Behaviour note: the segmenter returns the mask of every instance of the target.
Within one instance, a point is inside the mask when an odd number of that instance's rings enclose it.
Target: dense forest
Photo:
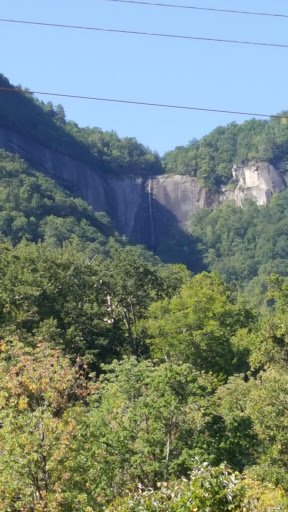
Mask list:
[[[204,269],[217,271],[227,282],[240,285],[247,295],[251,294],[255,297],[256,293],[263,297],[267,289],[267,277],[272,273],[276,273],[282,276],[288,276],[288,190],[272,197],[271,202],[264,206],[258,206],[253,200],[247,200],[242,207],[229,203],[219,207],[215,210],[207,209],[200,211],[191,217],[188,229],[194,240],[199,261]]]
[[[94,212],[85,202],[73,196],[22,159],[5,151],[0,151],[0,491],[0,512],[267,512],[288,510],[288,316],[287,239],[288,191],[273,197],[269,205],[261,207],[249,201],[240,208],[228,203],[215,210],[204,210],[192,216],[187,233],[177,233],[191,263],[189,271],[183,264],[163,264],[160,258],[140,246],[132,246],[117,233],[107,215]],[[5,93],[5,101],[0,100],[1,125],[12,128],[92,165],[101,172],[154,174],[161,165],[160,159],[133,139],[125,140],[97,129],[81,129],[66,119],[62,108],[42,103],[25,93]],[[225,151],[231,153],[229,162],[257,156],[264,131],[274,127],[278,142],[269,158],[285,172],[285,124],[273,120],[223,128],[226,150],[212,151],[219,164],[208,177],[212,185],[229,181],[222,165]],[[248,155],[245,139],[240,153],[240,134],[250,129],[255,135],[258,129],[259,145],[252,143]],[[175,242],[172,250],[167,243],[167,260],[174,261]],[[229,138],[233,131],[238,143],[238,154]],[[201,142],[194,144],[195,158],[199,157]],[[172,153],[164,158],[165,165],[173,157]]]
[[[268,307],[259,311],[216,273],[201,273],[193,277],[183,265],[165,265],[156,257],[141,247],[131,247],[113,229],[107,217],[94,213],[83,201],[76,199],[14,155],[1,151],[1,160],[0,361],[1,386],[0,391],[0,509],[6,512],[141,511],[253,511],[288,510],[287,452],[287,392],[288,284],[284,277],[275,276],[266,281]],[[273,200],[268,208],[281,214],[286,207],[283,193]],[[225,214],[225,209],[206,213],[208,225],[209,216]],[[224,255],[218,226],[214,233]]]
[[[272,164],[286,175],[288,168],[288,118],[271,117],[270,121],[257,120],[253,119],[240,124],[232,123],[225,127],[218,127],[208,135],[199,140],[194,139],[186,146],[177,147],[176,149],[165,154],[163,158],[163,165],[166,172],[174,174],[184,174],[197,177],[208,189],[217,190],[220,186],[229,183],[233,184],[231,169],[234,164],[251,160],[266,161]],[[285,110],[281,115],[288,115]]]
[[[92,254],[106,245],[109,236],[116,235],[109,218],[104,213],[94,213],[87,203],[78,198],[74,198],[66,191],[58,186],[55,182],[36,171],[24,160],[0,149],[0,228],[1,236],[11,241],[14,245],[20,242],[23,238],[33,242],[44,241],[54,248],[61,247],[64,241],[73,239],[83,243],[81,247]]]
[[[215,273],[202,273],[192,278],[183,266],[159,266],[136,247],[112,247],[107,257],[99,256],[90,261],[69,242],[62,248],[51,248],[48,243],[21,242],[14,247],[9,241],[1,243],[0,321],[1,325],[0,361],[1,386],[0,391],[0,502],[2,511],[145,511],[253,511],[288,510],[287,452],[287,348],[288,326],[287,307],[288,285],[284,278],[276,276],[270,279],[268,294],[275,306],[264,314],[246,305],[243,299]]]

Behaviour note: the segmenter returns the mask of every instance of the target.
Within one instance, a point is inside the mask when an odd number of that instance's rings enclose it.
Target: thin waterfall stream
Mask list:
[[[150,237],[151,235],[150,241],[151,245],[151,249],[154,249],[155,245],[155,232],[153,214],[153,206],[152,202],[153,196],[153,184],[152,179],[148,179],[148,196],[149,212],[150,232]]]

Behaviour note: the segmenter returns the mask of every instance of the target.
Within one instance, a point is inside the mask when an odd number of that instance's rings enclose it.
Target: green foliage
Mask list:
[[[244,507],[243,501],[244,489],[240,483],[240,475],[231,473],[224,465],[217,468],[210,467],[206,464],[200,465],[198,463],[192,472],[189,480],[185,479],[173,482],[167,485],[167,482],[159,483],[159,490],[155,491],[151,490],[137,493],[121,500],[120,500],[107,509],[112,512],[126,512],[131,511],[136,512],[140,511],[151,512],[163,511],[164,512],[195,512],[199,511],[204,512],[229,512],[251,511],[251,508]]]
[[[233,377],[227,384],[218,390],[217,395],[219,411],[225,419],[228,429],[242,418],[254,433],[254,456],[246,467],[250,476],[275,485],[280,485],[287,489],[288,482],[287,477],[287,441],[286,437],[287,427],[287,402],[286,398],[287,388],[287,371],[278,367],[272,367],[260,373],[256,378],[250,378],[246,382],[238,377]],[[239,431],[238,436],[244,434]]]
[[[52,250],[40,245],[23,244],[13,248],[8,245],[2,245],[1,250],[0,274],[1,278],[1,289],[0,293],[2,306],[1,325],[2,334],[9,335],[20,335],[29,341],[30,337],[38,336],[63,349],[74,356],[88,354],[95,360],[96,356],[101,360],[110,353],[110,358],[119,348],[114,341],[114,326],[106,322],[105,291],[101,285],[99,276],[85,258],[71,250]]]
[[[85,486],[85,476],[80,474],[80,444],[81,430],[85,413],[83,398],[89,394],[89,387],[85,381],[83,372],[71,366],[70,362],[57,351],[49,349],[44,343],[40,344],[32,351],[14,339],[10,342],[0,342],[0,376],[1,380],[0,409],[2,427],[0,431],[0,510],[4,512],[28,511],[39,512],[78,511],[83,510],[81,503],[88,501]]]
[[[103,251],[103,247],[107,245],[108,237],[115,234],[108,218],[103,214],[96,214],[85,202],[78,198],[73,198],[68,192],[56,185],[54,181],[35,171],[24,160],[0,149],[0,233],[14,244],[19,243],[23,238],[34,242],[43,241],[52,248],[61,248],[66,241],[70,241],[79,246],[79,250],[86,251],[90,254],[94,254],[98,251]]]
[[[111,512],[156,512],[160,511],[167,512],[226,512],[230,511],[237,512],[270,512],[274,510],[287,511],[287,499],[281,488],[268,484],[264,484],[255,479],[242,477],[236,473],[232,473],[224,464],[215,469],[205,464],[198,464],[193,471],[190,479],[159,483],[159,490],[144,490],[140,489],[136,492],[130,492],[127,497],[116,500],[107,510]]]
[[[9,128],[21,133],[48,148],[65,154],[77,160],[84,162],[93,167],[99,172],[126,176],[145,175],[149,176],[163,172],[159,155],[137,142],[135,138],[128,137],[120,139],[115,132],[104,132],[98,128],[81,128],[74,122],[66,121],[64,109],[61,105],[55,107],[50,101],[46,104],[33,97],[29,90],[21,88],[24,93],[4,91],[0,91],[0,123],[2,127]],[[7,78],[0,74],[0,87],[14,88]]]
[[[282,489],[268,484],[264,485],[255,479],[241,478],[239,474],[232,473],[224,464],[215,469],[205,465],[198,465],[192,473],[190,480],[184,479],[167,483],[159,483],[160,490],[139,491],[135,493],[129,493],[128,497],[117,500],[107,509],[111,512],[126,512],[130,511],[137,512],[155,512],[159,511],[168,512],[196,512],[200,511],[211,512],[222,512],[226,511],[243,512],[269,512],[273,510],[286,510],[287,502]]]
[[[162,267],[154,263],[158,261],[152,258],[152,264],[144,259],[147,252],[137,247],[121,247],[113,243],[106,258],[102,254],[90,261],[71,245],[60,249],[52,249],[43,244],[37,245],[23,242],[15,247],[6,243],[0,245],[1,256],[0,265],[0,324],[2,335],[18,335],[29,341],[30,337],[39,336],[74,356],[81,355],[96,363],[106,362],[125,353],[132,353],[137,356],[148,351],[145,341],[143,330],[136,328],[136,324],[146,317],[148,308],[152,302],[162,297],[164,292],[172,294],[181,284],[181,280],[184,276],[183,269],[171,266],[169,275],[165,274]],[[174,282],[179,275],[179,284]]]
[[[153,355],[162,360],[178,360],[188,362],[204,371],[227,375],[231,374],[237,363],[237,359],[241,354],[236,354],[231,344],[231,339],[239,329],[253,323],[253,314],[245,306],[236,303],[232,291],[221,279],[218,275],[204,273],[195,277],[181,289],[180,293],[171,299],[152,304],[149,311],[148,329],[149,343]]]
[[[150,306],[150,310],[172,306],[160,326],[167,332],[166,343],[169,348],[173,322],[179,331],[173,338],[173,357],[163,362],[125,357],[102,367],[102,375],[96,380],[79,357],[75,366],[57,350],[28,336],[21,345],[15,337],[1,343],[0,438],[0,491],[2,511],[15,512],[26,508],[32,512],[69,511],[165,511],[194,510],[248,512],[268,512],[273,505],[286,511],[288,483],[287,478],[287,376],[286,347],[270,333],[266,343],[277,345],[278,357],[265,347],[266,324],[269,318],[255,321],[254,315],[236,300],[230,288],[216,275],[203,274],[184,284],[172,299]],[[120,254],[117,248],[112,263],[112,276],[117,270],[115,260],[120,263],[113,293],[128,311],[131,303],[124,298],[133,296],[136,326],[139,319],[146,324],[147,307],[132,278],[139,268],[146,275],[145,264],[133,267],[135,253],[129,247]],[[285,281],[274,277],[271,292],[277,301],[273,332],[281,328],[286,314],[287,293]],[[73,265],[78,294],[83,286],[76,262],[82,262],[84,276],[102,275],[105,290],[105,261],[84,265],[80,256],[74,254]],[[8,262],[17,256],[19,265],[27,273],[24,257],[31,258],[31,247],[20,245],[18,250],[6,248]],[[36,250],[33,262],[34,276],[44,276],[53,291],[52,275],[48,275],[49,260],[44,270],[42,261],[36,270],[36,265],[45,247]],[[188,330],[201,344],[201,349],[183,350],[181,334]],[[127,289],[121,281],[119,269],[127,271],[126,262],[132,268]],[[70,292],[66,285],[64,292],[67,303],[62,321],[69,316]],[[228,380],[219,377],[220,366],[219,346],[222,351],[222,372],[235,375]],[[23,302],[18,314],[26,310],[19,288],[10,296]],[[44,302],[49,295],[49,286],[43,296],[37,296],[44,309],[52,306]],[[116,324],[122,319],[106,307],[106,318],[114,318]],[[58,290],[65,285],[64,276],[57,273]],[[6,314],[5,292],[1,297],[3,318]],[[33,297],[32,283],[21,288]],[[12,261],[11,270],[17,283],[19,276]],[[32,300],[27,310],[31,319],[35,304]],[[79,330],[83,323],[74,304]],[[7,281],[3,272],[1,280],[7,295]],[[71,255],[63,253],[62,260],[71,262]],[[56,347],[64,333],[57,333],[55,340]],[[260,368],[254,362],[261,352]],[[59,305],[57,292],[51,301]],[[238,371],[245,367],[246,375],[237,375]],[[48,338],[44,327],[40,336]],[[58,269],[64,264],[57,258]],[[115,325],[108,322],[108,328],[114,329]],[[86,323],[83,328],[90,335]],[[109,329],[104,336],[109,340]]]
[[[111,257],[107,259],[100,264],[99,273],[105,287],[105,291],[107,304],[107,311],[109,315],[109,321],[112,325],[116,325],[119,321],[124,324],[128,345],[132,350],[134,355],[137,356],[146,351],[141,332],[136,330],[136,322],[146,316],[147,309],[153,301],[162,296],[163,292],[166,286],[171,289],[174,283],[170,284],[168,280],[170,276],[165,279],[161,278],[158,268],[153,267],[147,262],[140,258],[137,248],[127,247],[123,249],[117,247],[111,250]]]
[[[189,233],[177,233],[169,248],[164,241],[161,249],[168,262],[179,249],[199,270],[201,253],[208,270],[218,271],[191,276],[184,265],[166,265],[142,247],[131,247],[115,233],[105,214],[95,214],[81,199],[76,199],[17,157],[0,150],[0,512],[157,512],[267,512],[288,510],[288,376],[287,192],[274,196],[268,206],[258,208],[253,202],[247,202],[243,209],[227,204],[215,211],[204,210],[192,217]],[[92,165],[100,171],[134,175],[150,175],[159,171],[159,158],[132,139],[119,139],[116,134],[88,128],[82,129],[66,120],[63,107],[39,102],[29,94],[0,93],[1,123],[48,146]],[[203,180],[210,189],[228,182],[232,163],[250,158],[265,159],[287,171],[287,122],[272,119],[268,122],[253,121],[217,129],[208,136],[165,156],[165,164],[169,172],[186,172]],[[254,309],[244,301],[249,294],[249,304],[258,305],[257,286],[270,307]],[[236,292],[235,282],[243,284],[245,295]],[[10,84],[1,76],[0,84]]]
[[[285,191],[274,196],[268,205],[259,207],[252,201],[246,201],[242,208],[228,203],[212,211],[207,209],[193,215],[190,220],[189,231],[198,241],[198,248],[209,270],[217,271],[226,281],[231,283],[236,282],[247,288],[247,294],[256,296],[257,288],[261,295],[267,290],[267,278],[272,272],[287,276],[288,246],[287,237],[288,192]]]
[[[286,173],[287,169],[288,141],[288,128],[287,119],[271,118],[271,121],[261,121],[253,119],[240,124],[232,123],[224,127],[218,127],[209,134],[198,141],[194,140],[186,146],[178,147],[164,155],[163,164],[166,172],[174,174],[186,174],[197,177],[209,189],[218,189],[220,185],[227,184],[232,178],[232,165],[249,160],[267,161],[280,168],[282,172]],[[286,115],[287,111],[280,114]]]
[[[125,359],[104,369],[108,372],[101,377],[99,390],[96,396],[91,398],[91,418],[90,443],[94,448],[95,454],[100,453],[105,475],[103,472],[102,491],[106,495],[110,488],[109,481],[113,482],[112,492],[116,496],[124,489],[137,482],[146,488],[156,486],[158,481],[166,480],[172,475],[186,474],[193,465],[193,453],[197,453],[199,441],[198,435],[204,436],[204,427],[206,420],[202,411],[207,399],[216,388],[216,381],[210,376],[203,376],[187,364],[178,365],[168,364],[157,366],[150,361],[137,363],[135,359]]]

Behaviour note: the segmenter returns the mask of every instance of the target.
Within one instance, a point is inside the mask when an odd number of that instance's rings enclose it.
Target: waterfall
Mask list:
[[[153,197],[152,184],[152,179],[148,179],[148,195],[149,213],[150,233],[150,243],[152,251],[155,247],[155,232],[153,214],[153,208],[152,201]]]

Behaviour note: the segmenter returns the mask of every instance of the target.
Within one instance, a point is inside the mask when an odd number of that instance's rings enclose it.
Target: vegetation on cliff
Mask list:
[[[51,102],[45,103],[37,99],[25,89],[20,86],[14,87],[7,78],[0,74],[0,87],[14,89],[22,89],[23,93],[8,91],[1,91],[0,98],[0,126],[14,130],[21,133],[35,141],[50,149],[61,152],[94,168],[97,172],[107,174],[115,174],[119,176],[149,176],[162,173],[162,165],[158,154],[152,152],[132,137],[119,138],[115,132],[103,131],[99,128],[81,128],[74,122],[66,120],[65,111],[61,105],[54,106]]]
[[[199,140],[194,139],[186,146],[181,146],[165,154],[163,158],[163,165],[167,173],[191,175],[196,177],[209,189],[217,189],[222,185],[229,183],[232,178],[232,165],[251,160],[266,161],[277,167],[281,172],[286,173],[288,169],[288,119],[273,117],[268,121],[252,119],[241,124],[231,123],[225,127],[219,126],[208,135]],[[281,115],[288,115],[286,111]]]
[[[119,138],[115,132],[103,131],[99,128],[79,127],[75,122],[67,120],[62,105],[54,105],[50,102],[46,103],[39,100],[21,86],[14,87],[5,76],[0,73],[0,87],[23,90],[23,93],[6,91],[0,91],[0,126],[14,130],[23,134],[53,150],[61,152],[89,165],[100,173],[122,176],[150,176],[165,173],[190,175],[196,177],[209,189],[218,189],[221,185],[229,183],[232,178],[231,171],[233,164],[251,160],[266,161],[277,167],[281,172],[286,173],[288,168],[288,119],[273,117],[269,120],[252,120],[239,124],[234,122],[224,127],[220,126],[199,140],[194,139],[186,146],[180,146],[166,153],[161,161],[157,153],[151,151],[132,137]],[[288,112],[284,111],[280,113],[287,116]]]
[[[71,194],[60,187],[52,180],[37,172],[24,160],[3,150],[0,150],[0,230],[1,236],[10,241],[14,245],[25,239],[32,242],[42,241],[54,248],[62,247],[65,241],[70,241],[78,245],[89,254],[94,255],[96,251],[102,251],[111,236],[117,236],[108,216],[103,213],[96,213],[83,201],[79,198],[74,198]]]

